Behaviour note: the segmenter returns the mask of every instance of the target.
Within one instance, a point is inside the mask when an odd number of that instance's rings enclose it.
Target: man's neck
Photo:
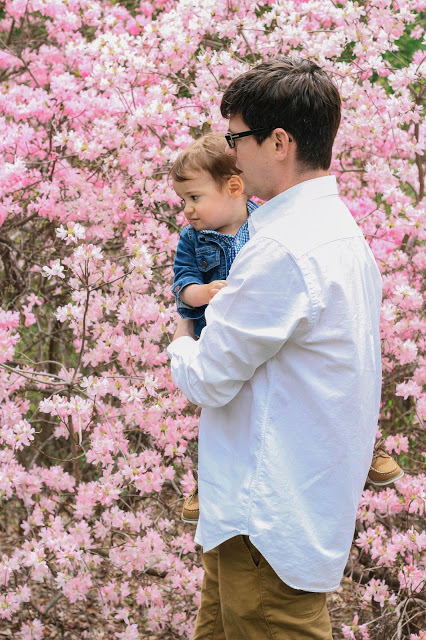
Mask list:
[[[328,170],[317,169],[319,170],[310,170],[301,172],[299,171],[295,172],[291,175],[283,175],[280,180],[277,180],[273,187],[272,194],[268,199],[268,200],[299,184],[306,181],[328,176],[330,175]]]

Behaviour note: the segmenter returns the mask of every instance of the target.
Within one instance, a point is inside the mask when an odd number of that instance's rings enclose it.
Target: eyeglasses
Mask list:
[[[275,128],[268,127],[267,128],[263,128],[252,130],[250,130],[238,133],[233,133],[235,134],[229,132],[225,134],[226,141],[231,149],[235,148],[235,141],[240,138],[256,134],[265,131],[270,131]],[[292,138],[289,136],[289,142],[292,142]]]

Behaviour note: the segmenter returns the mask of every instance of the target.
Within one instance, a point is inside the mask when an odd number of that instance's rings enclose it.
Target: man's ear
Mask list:
[[[283,160],[288,154],[289,150],[289,146],[294,143],[291,136],[282,128],[278,128],[273,131],[273,140],[275,147],[275,152],[279,160]]]
[[[236,198],[244,193],[244,184],[242,180],[239,175],[233,175],[228,180],[226,184],[226,188],[229,194],[232,198]]]

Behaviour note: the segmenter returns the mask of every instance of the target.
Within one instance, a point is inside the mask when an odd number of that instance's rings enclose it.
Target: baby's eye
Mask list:
[[[199,198],[199,196],[197,195],[192,195],[191,198],[193,201],[197,201]]]

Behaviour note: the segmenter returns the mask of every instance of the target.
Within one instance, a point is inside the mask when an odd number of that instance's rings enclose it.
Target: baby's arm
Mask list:
[[[174,279],[172,291],[176,298],[177,302],[178,311],[181,317],[195,319],[202,317],[206,306],[217,292],[227,284],[224,280],[216,280],[206,284],[203,283],[204,274],[199,270],[197,263],[195,249],[190,233],[190,228],[185,227],[181,234],[177,248],[174,263]]]
[[[227,286],[226,281],[222,280],[215,280],[207,284],[189,284],[181,291],[180,296],[183,302],[188,305],[195,307],[197,307],[208,304],[217,292],[224,287]]]

